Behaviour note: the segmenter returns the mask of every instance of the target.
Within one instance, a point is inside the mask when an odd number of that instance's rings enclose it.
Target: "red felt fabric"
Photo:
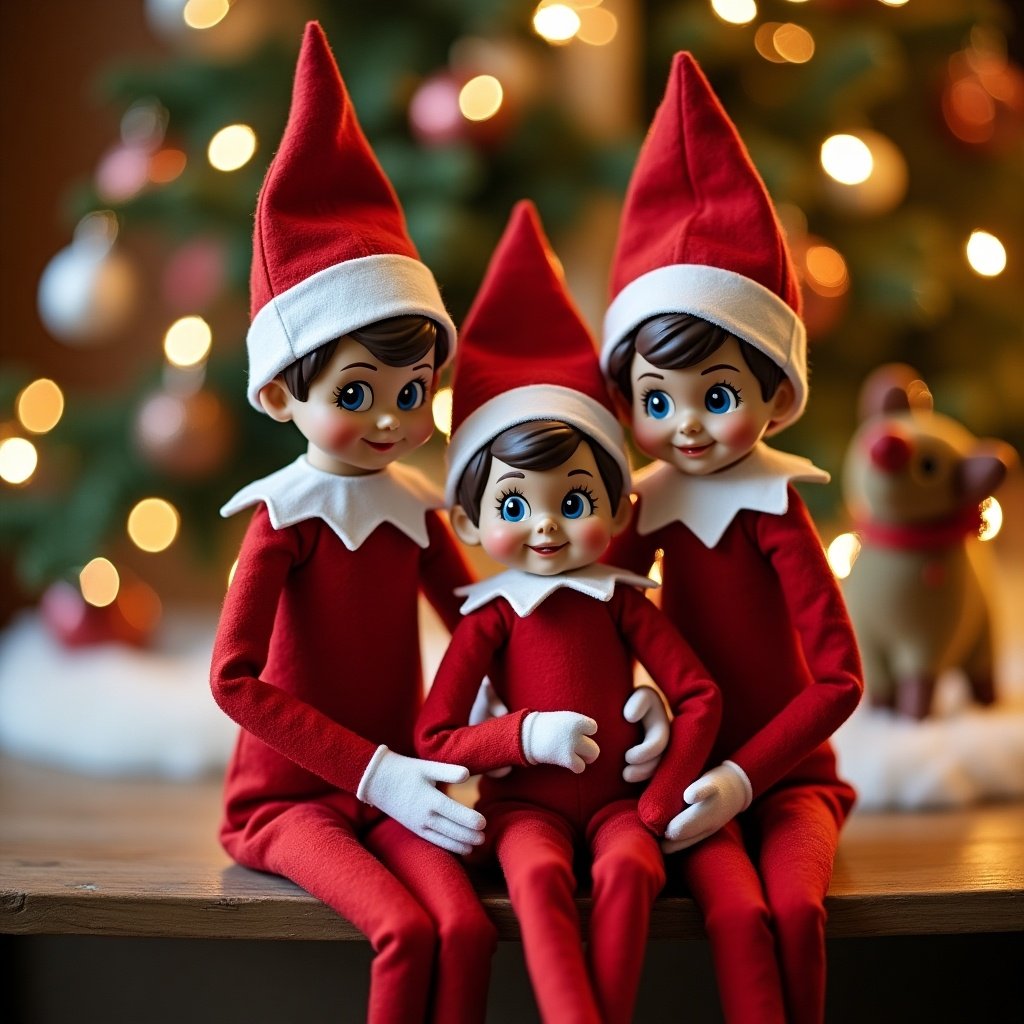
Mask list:
[[[856,707],[863,685],[858,651],[846,610],[803,501],[790,487],[788,512],[778,515],[741,511],[714,548],[708,549],[680,522],[640,537],[633,526],[611,544],[606,560],[639,571],[650,567],[657,549],[664,550],[662,608],[687,637],[721,688],[724,718],[708,765],[731,759],[750,777],[755,801],[739,822],[680,854],[686,879],[704,911],[728,1024],[752,1024],[779,1019],[779,986],[781,978],[788,1021],[822,1021],[825,979],[824,904],[840,828],[854,801],[854,790],[838,777],[828,738]],[[760,851],[755,867],[748,850]]]
[[[620,585],[606,604],[570,589],[556,590],[531,614],[521,619],[501,597],[468,615],[457,629],[421,713],[416,745],[421,755],[466,764],[474,773],[514,764],[508,776],[481,780],[479,808],[488,818],[488,838],[502,866],[521,927],[528,968],[543,1019],[550,1022],[629,1022],[642,967],[650,908],[665,879],[660,852],[655,836],[682,807],[681,792],[692,781],[710,750],[719,715],[719,693],[685,642],[640,592]],[[639,727],[623,720],[622,709],[633,688],[632,657],[638,658],[664,690],[676,714],[669,747],[646,791],[621,779],[625,751],[641,738]],[[559,766],[526,764],[520,742],[522,719],[531,711],[573,710],[596,719],[601,755],[578,776]],[[574,852],[581,846],[592,854],[593,912],[586,966],[575,904]],[[482,675],[487,673],[510,714],[478,726],[465,726]]]
[[[460,345],[453,381],[452,433],[456,432],[468,416],[488,400],[515,388],[539,384],[556,385],[580,391],[613,413],[611,402],[595,354],[595,342],[566,289],[564,278],[532,203],[524,200],[516,205],[503,235],[491,259],[483,281],[460,332]]]
[[[674,59],[665,93],[638,157],[624,204],[611,278],[612,299],[631,282],[651,270],[674,264],[698,264],[734,271],[768,288],[799,314],[801,301],[798,282],[772,202],[733,124],[691,54],[680,52]]]
[[[310,891],[366,932],[377,953],[371,975],[370,1020],[482,1021],[494,932],[457,860],[358,801],[353,794],[372,754],[381,742],[403,754],[413,754],[413,726],[422,698],[416,598],[421,586],[449,627],[459,618],[453,589],[470,581],[469,572],[446,526],[436,513],[427,513],[430,546],[424,550],[388,523],[377,528],[357,551],[349,551],[324,521],[315,518],[275,531],[263,504],[253,514],[224,605],[214,649],[210,683],[217,703],[243,727],[227,773],[222,841],[230,856],[247,867],[282,874]]]
[[[306,26],[297,65],[289,117],[282,141],[269,167],[256,207],[250,283],[251,318],[270,300],[321,270],[357,258],[385,253],[419,258],[408,234],[400,204],[363,133],[323,31],[316,22]]]

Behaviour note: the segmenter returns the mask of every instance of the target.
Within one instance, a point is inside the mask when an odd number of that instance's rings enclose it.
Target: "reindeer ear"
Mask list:
[[[881,396],[881,412],[889,414],[904,412],[909,412],[911,407],[910,401],[906,391],[899,387],[891,387]]]
[[[964,459],[956,469],[955,480],[958,493],[969,501],[980,501],[994,492],[1002,483],[1009,469],[1016,461],[1016,453],[1012,447],[1000,441],[983,441],[977,445],[972,454]]]
[[[912,410],[932,410],[931,393],[917,371],[907,364],[893,363],[880,366],[866,378],[860,390],[858,413],[862,421],[878,415],[905,412]]]

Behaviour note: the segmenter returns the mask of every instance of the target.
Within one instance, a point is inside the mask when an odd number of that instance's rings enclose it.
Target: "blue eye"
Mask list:
[[[523,496],[513,493],[503,498],[499,507],[500,517],[507,522],[518,523],[525,519],[530,514],[530,506]]]
[[[664,419],[672,413],[674,407],[672,400],[666,392],[659,390],[651,390],[643,397],[644,410],[649,417],[656,419]]]
[[[404,386],[398,395],[397,402],[398,408],[403,411],[410,411],[420,407],[424,402],[426,395],[426,389],[423,381],[417,379]]]
[[[593,513],[595,505],[592,497],[583,490],[571,490],[562,501],[561,510],[562,515],[569,519],[580,519]]]
[[[735,410],[741,402],[738,390],[727,384],[721,383],[713,386],[706,392],[704,402],[706,410],[714,414],[723,414]]]
[[[336,406],[351,412],[361,412],[370,408],[373,401],[373,391],[368,383],[361,381],[355,381],[336,389],[334,394]]]

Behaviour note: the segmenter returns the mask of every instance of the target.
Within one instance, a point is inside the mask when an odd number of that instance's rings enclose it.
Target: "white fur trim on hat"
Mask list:
[[[621,426],[613,414],[598,402],[581,392],[558,385],[537,384],[516,388],[491,398],[469,415],[451,437],[446,456],[448,466],[445,499],[449,507],[456,505],[456,493],[462,473],[476,452],[508,428],[524,423],[539,420],[559,420],[577,428],[603,447],[616,461],[623,474],[624,494],[629,492],[630,470],[624,447],[624,434]]]
[[[435,279],[424,263],[401,254],[378,254],[345,261],[311,275],[266,303],[255,316],[247,334],[249,366],[248,400],[260,412],[259,390],[292,363],[327,342],[378,321],[395,316],[417,314],[433,319],[447,334],[449,345],[446,362],[453,357],[456,341],[456,329],[445,308]]]
[[[716,267],[694,264],[673,264],[654,269],[634,280],[619,293],[608,308],[604,323],[601,365],[607,375],[610,355],[619,341],[645,321],[660,314],[686,313],[698,316],[727,330],[766,354],[784,370],[795,390],[795,401],[786,416],[773,425],[770,434],[797,420],[803,411],[807,400],[806,328],[800,318],[786,302],[770,290],[742,274]]]

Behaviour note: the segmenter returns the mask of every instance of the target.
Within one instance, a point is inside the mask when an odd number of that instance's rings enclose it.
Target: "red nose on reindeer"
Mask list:
[[[905,468],[909,462],[911,454],[911,447],[906,438],[897,433],[886,431],[875,438],[869,445],[869,452],[871,460],[875,467],[885,472],[893,473],[898,472]]]

